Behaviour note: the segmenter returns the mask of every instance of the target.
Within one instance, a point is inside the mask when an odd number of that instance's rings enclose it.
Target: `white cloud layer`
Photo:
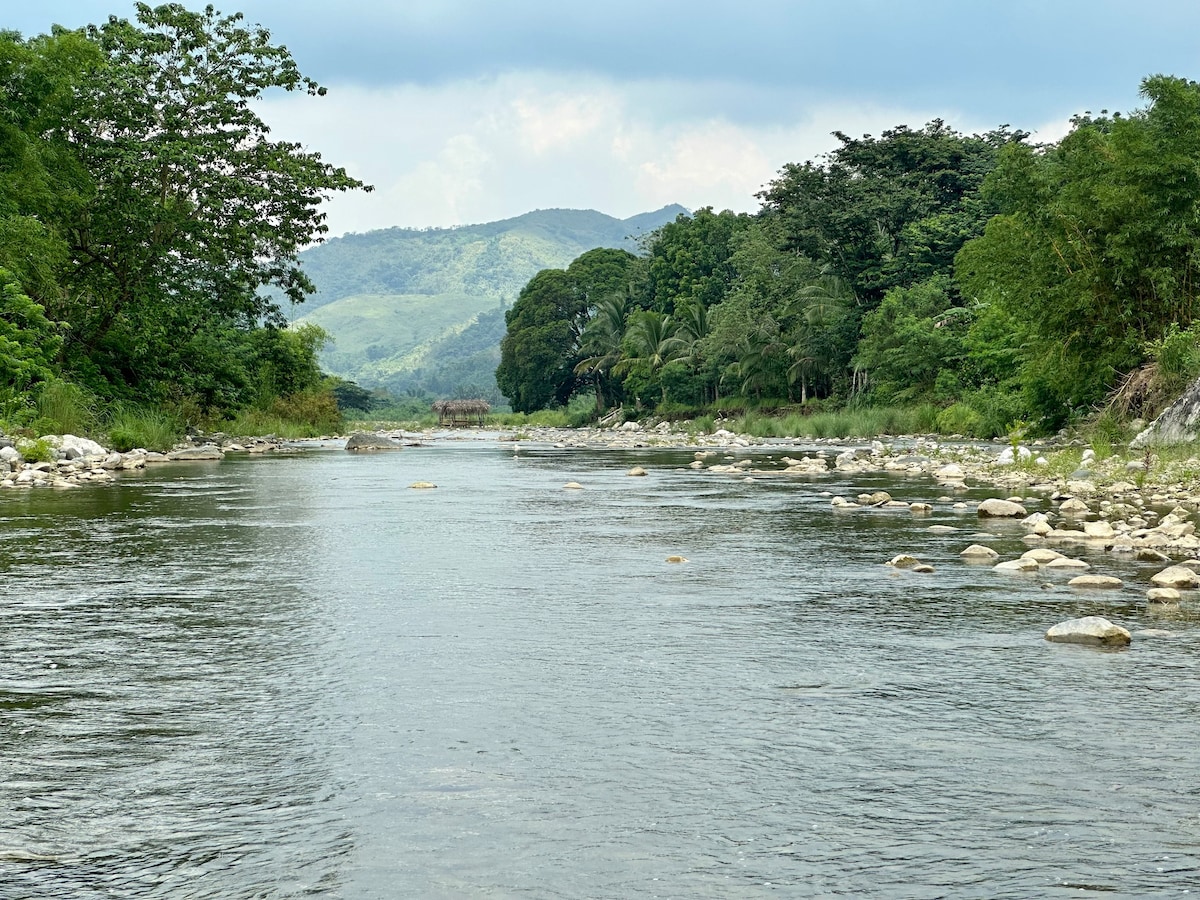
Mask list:
[[[700,112],[706,106],[696,94],[715,89],[733,93],[742,88],[667,81],[648,83],[623,82],[590,76],[511,73],[491,78],[459,81],[428,87],[410,85],[390,88],[333,87],[325,98],[290,95],[262,102],[261,111],[279,139],[296,140],[376,187],[372,194],[337,195],[327,206],[331,235],[395,226],[445,226],[507,218],[539,207],[591,208],[624,217],[674,203],[749,211],[758,208],[754,194],[767,184],[784,164],[815,158],[835,146],[834,129],[854,135],[876,133],[900,123],[917,127],[940,114],[961,131],[987,130],[991,125],[964,122],[949,111],[829,102],[796,108],[788,124],[744,122]]]

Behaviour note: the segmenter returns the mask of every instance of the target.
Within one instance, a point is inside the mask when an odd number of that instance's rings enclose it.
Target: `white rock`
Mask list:
[[[1181,600],[1181,595],[1179,591],[1173,588],[1167,587],[1150,588],[1147,592],[1147,598],[1149,602],[1165,604],[1177,603]]]
[[[1089,508],[1087,504],[1077,498],[1073,497],[1064,501],[1059,507],[1059,511],[1064,514],[1074,514],[1087,513]]]
[[[920,565],[920,561],[916,557],[906,554],[902,554],[894,557],[885,564],[897,568],[911,568]]]
[[[993,566],[993,571],[1010,572],[1027,572],[1036,571],[1039,567],[1037,562],[1031,559],[1021,558],[1017,558],[1019,559],[1002,562]]]
[[[1101,520],[1102,521],[1085,522],[1083,525],[1083,530],[1088,537],[1102,539],[1109,539],[1115,536],[1115,531],[1109,522]]]
[[[1164,587],[1191,589],[1200,586],[1200,577],[1190,568],[1183,566],[1171,566],[1152,576],[1150,580],[1157,586]]]
[[[1126,645],[1130,643],[1131,635],[1127,630],[1100,616],[1089,616],[1062,622],[1050,628],[1045,634],[1045,639],[1054,642],[1076,643],[1100,645]]]
[[[972,544],[959,553],[960,557],[979,559],[994,560],[999,558],[999,553],[990,547],[978,544]]]
[[[1044,565],[1054,560],[1063,558],[1064,555],[1048,548],[1036,548],[1027,551],[1022,554],[1022,558],[1027,558],[1032,559],[1040,565]]]
[[[1027,515],[1027,510],[1019,504],[1006,500],[995,498],[990,498],[980,503],[977,509],[978,514],[982,516],[999,517],[1023,517]]]
[[[1091,568],[1090,564],[1082,560],[1063,556],[1056,559],[1051,560],[1045,564],[1045,569],[1063,569],[1086,570]]]

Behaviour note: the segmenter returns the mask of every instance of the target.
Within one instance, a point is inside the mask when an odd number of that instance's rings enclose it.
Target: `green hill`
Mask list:
[[[337,238],[303,252],[299,259],[318,290],[296,313],[328,330],[335,343],[321,355],[325,370],[369,388],[385,388],[396,394],[419,392],[440,396],[483,396],[495,403],[502,402],[493,380],[505,327],[503,312],[533,275],[545,268],[563,268],[583,252],[598,247],[624,247],[636,252],[639,237],[688,211],[677,205],[622,220],[591,210],[538,210],[509,220],[447,229],[387,229]]]

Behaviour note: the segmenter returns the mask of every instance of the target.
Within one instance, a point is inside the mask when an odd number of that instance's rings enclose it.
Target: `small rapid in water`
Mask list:
[[[902,510],[832,511],[827,494],[889,489],[898,499],[932,501],[943,491],[927,480],[829,476],[749,480],[688,470],[691,452],[570,450],[465,441],[364,456],[333,449],[154,468],[105,487],[3,493],[0,507],[0,898],[364,898],[885,897],[889,898],[1176,897],[1200,889],[1200,620],[1194,600],[1173,611],[1150,612],[1141,588],[1077,593],[1060,580],[1003,575],[959,560],[960,549],[982,539],[1010,558],[1027,549],[1015,524],[981,522],[941,501],[923,518]],[[1087,613],[1175,633],[1113,653],[1045,642],[1051,624]],[[1082,553],[1098,570],[1144,584],[1155,565]],[[926,576],[881,565],[897,553],[913,552],[937,570]]]

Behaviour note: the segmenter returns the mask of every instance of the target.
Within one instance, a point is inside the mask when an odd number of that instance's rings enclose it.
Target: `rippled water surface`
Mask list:
[[[93,489],[0,494],[0,898],[566,897],[1173,897],[1200,888],[1200,625],[1191,605],[1156,618],[1142,603],[1151,566],[1088,555],[1098,569],[1128,578],[1124,591],[1092,594],[962,563],[957,552],[976,539],[977,520],[941,501],[930,518],[888,509],[835,514],[823,493],[885,488],[903,500],[933,500],[941,491],[928,481],[740,479],[686,470],[691,453],[594,453],[474,441],[369,456],[317,449],[292,457],[172,465]],[[1055,621],[1090,612],[1177,636],[1137,641],[1125,653],[1047,644],[1041,633]],[[900,551],[915,552],[938,569],[924,576],[879,565]],[[990,543],[1013,557],[1024,548],[1017,527],[1000,522]],[[416,479],[437,482],[436,491],[409,490]],[[625,476],[634,463],[651,469],[647,478]],[[961,529],[935,537],[930,523]]]

